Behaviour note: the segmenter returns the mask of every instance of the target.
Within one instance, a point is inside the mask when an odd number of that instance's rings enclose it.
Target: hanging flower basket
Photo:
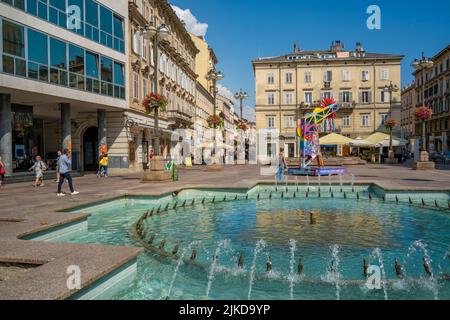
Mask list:
[[[236,128],[245,132],[248,130],[248,126],[245,122],[242,122],[238,123],[238,124]]]
[[[210,115],[206,120],[209,127],[209,128],[220,127],[220,128],[224,126],[224,122],[223,118],[217,115]]]
[[[396,120],[395,119],[391,119],[389,120],[385,123],[385,127],[390,129],[394,128],[397,124]]]
[[[428,107],[424,106],[422,106],[415,111],[415,115],[416,119],[421,121],[425,121],[431,118],[433,114],[432,109]]]
[[[142,103],[145,109],[146,109],[146,113],[149,114],[155,110],[156,108],[160,111],[165,112],[168,103],[167,98],[159,94],[153,93],[149,93],[145,98]]]

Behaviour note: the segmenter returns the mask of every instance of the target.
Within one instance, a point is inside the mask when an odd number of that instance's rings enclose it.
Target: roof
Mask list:
[[[314,50],[310,51],[299,51],[295,53],[274,57],[261,58],[251,61],[255,64],[259,63],[282,62],[287,62],[306,61],[341,60],[343,61],[348,60],[359,60],[382,59],[402,60],[405,55],[378,53],[374,53],[351,51]]]

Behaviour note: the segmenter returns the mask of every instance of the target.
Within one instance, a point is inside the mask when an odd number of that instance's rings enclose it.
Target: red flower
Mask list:
[[[390,119],[390,120],[386,122],[386,127],[393,128],[397,125],[397,123],[395,119]]]
[[[432,117],[433,113],[431,108],[424,106],[422,106],[415,111],[415,116],[417,120],[419,120],[424,121],[429,119]]]

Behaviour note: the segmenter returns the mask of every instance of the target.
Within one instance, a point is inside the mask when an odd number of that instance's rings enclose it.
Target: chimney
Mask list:
[[[364,48],[363,47],[361,42],[357,42],[356,45],[356,52],[365,52]]]
[[[344,44],[340,41],[342,40],[335,40],[337,41],[333,41],[331,47],[331,51],[333,52],[342,51],[344,48]]]
[[[300,48],[297,43],[294,43],[293,49],[293,53],[299,53],[301,51]]]

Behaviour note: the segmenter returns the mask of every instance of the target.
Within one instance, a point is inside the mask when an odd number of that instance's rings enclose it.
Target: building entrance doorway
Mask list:
[[[98,172],[98,129],[95,127],[89,127],[85,132],[83,136],[83,162],[84,166],[83,167],[84,171],[93,172]]]

